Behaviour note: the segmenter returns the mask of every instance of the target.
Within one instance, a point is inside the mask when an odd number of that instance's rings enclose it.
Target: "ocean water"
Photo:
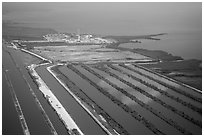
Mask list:
[[[133,49],[134,48],[141,48],[151,50],[162,50],[172,54],[172,55],[179,56],[180,56],[185,59],[197,59],[202,60],[202,33],[200,32],[179,32],[175,33],[169,33],[166,35],[156,37],[154,38],[159,38],[162,40],[150,40],[144,39],[146,40],[139,40],[143,43],[129,43],[121,44],[120,47],[124,47]]]
[[[80,28],[80,34],[85,33],[105,35],[134,35],[143,35],[163,33],[169,33],[160,41],[143,41],[143,43],[137,46],[149,49],[157,50],[157,49],[166,51],[178,56],[181,56],[186,59],[194,58],[198,59],[202,59],[202,31],[202,2],[186,2],[182,3],[172,2],[171,3],[165,2],[159,2],[155,3],[145,2],[122,3],[118,2],[109,3],[78,3],[71,2],[63,3],[62,2],[56,3],[49,2],[44,3],[40,2],[32,3],[8,3],[4,2],[2,6],[2,19],[4,22],[17,24],[21,26],[26,26],[40,28],[51,28],[61,32],[67,32],[76,33]]]

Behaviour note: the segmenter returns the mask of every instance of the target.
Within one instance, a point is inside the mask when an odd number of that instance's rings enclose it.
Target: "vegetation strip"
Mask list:
[[[70,135],[79,134],[83,134],[70,115],[65,109],[59,101],[41,78],[35,70],[35,67],[38,66],[33,64],[28,67],[28,70],[29,68],[31,74],[33,77],[33,79],[35,79],[39,89],[43,94],[53,108],[55,110],[62,121],[67,129]],[[41,65],[43,65],[42,63]]]
[[[50,63],[53,63],[51,61],[39,55],[24,49],[21,49],[21,51],[25,52],[34,56],[44,61],[46,61]]]
[[[108,134],[112,135],[116,135],[121,134],[128,135],[128,132],[112,118],[99,106],[87,95],[72,81],[57,68],[60,66],[57,66],[51,69],[57,73],[57,77],[66,84],[64,84],[62,85],[66,87],[67,90],[68,88],[70,89],[67,93],[72,92],[76,97],[73,98],[78,98],[81,104],[79,105],[83,105],[83,106],[88,109],[85,109],[96,121]]]
[[[36,95],[29,84],[27,80],[24,78],[24,79],[28,85],[33,97],[34,97],[35,101],[43,116],[43,117],[45,120],[47,124],[50,129],[52,134],[55,135],[57,135],[57,133],[55,129],[48,116],[42,106]]]
[[[67,129],[69,134],[74,135],[79,134],[83,135],[82,131],[79,128],[69,114],[64,108],[52,92],[47,86],[45,83],[38,74],[35,70],[36,67],[49,64],[52,63],[51,61],[36,54],[27,50],[23,49],[20,49],[23,51],[37,57],[41,59],[42,61],[39,65],[33,64],[27,67],[29,69],[30,73],[29,73],[32,78],[38,87],[41,92],[42,92],[44,96],[48,101],[52,107],[57,113],[60,119],[64,124],[66,128]]]
[[[28,86],[31,93],[34,98],[35,102],[37,106],[41,112],[45,121],[50,129],[52,134],[55,135],[57,135],[57,133],[54,127],[45,111],[42,106],[36,95],[32,89],[29,83],[26,78],[22,72],[21,68],[19,66],[15,61],[12,55],[8,52],[13,62],[18,70],[22,76],[25,82]]]
[[[159,92],[163,95],[170,98],[175,101],[193,110],[194,111],[198,112],[201,116],[202,114],[202,109],[199,108],[195,106],[190,103],[188,103],[184,101],[178,97],[176,97],[172,95],[171,95],[167,92],[163,91],[165,90],[160,89],[152,84],[149,83],[145,81],[134,76],[123,71],[118,68],[114,67],[114,66],[110,64],[106,66],[108,66],[108,67],[125,75],[145,85]]]
[[[55,135],[57,135],[57,133],[53,125],[45,111],[42,106],[36,95],[32,89],[29,83],[26,79],[24,75],[21,73],[30,90],[32,94],[32,96],[33,96],[36,103],[43,116],[43,117],[45,120],[47,124],[50,129],[52,134]]]
[[[148,105],[144,103],[133,95],[129,94],[128,92],[114,84],[109,81],[108,79],[104,78],[102,79],[104,79],[108,82],[107,83],[125,95],[130,98],[134,101],[138,103],[138,104],[146,109],[164,121],[168,124],[172,126],[178,130],[179,131],[185,134],[192,134],[186,130],[182,127],[177,124],[176,122],[171,119],[166,118],[166,117],[156,110],[152,108]],[[114,77],[122,82],[126,84],[134,89],[136,88],[133,87],[129,84],[126,83],[130,83],[120,78],[116,75],[112,75],[114,74],[108,72],[104,70],[101,71],[103,71],[108,73],[109,75],[110,73],[110,76]],[[143,94],[143,92],[139,91],[139,92]],[[137,91],[139,90],[137,89],[136,89]],[[98,69],[100,70],[102,69]]]
[[[156,102],[160,104],[166,108],[177,114],[182,117],[196,125],[200,127],[202,127],[202,122],[199,121],[189,116],[183,112],[175,108],[159,99],[150,94],[144,90],[138,87],[127,81],[112,73],[108,71],[106,70],[108,69],[103,69],[95,67],[96,68],[105,72],[111,76],[126,84],[127,85],[132,88],[144,95],[150,98]],[[120,89],[124,91],[122,92],[124,92],[126,96],[130,97],[132,99],[136,100],[136,97],[132,95],[127,92],[121,88],[118,87],[118,89]],[[174,122],[173,122],[173,123],[177,124]],[[179,126],[178,129],[180,129]]]
[[[10,90],[9,90],[11,94],[13,102],[19,118],[23,131],[25,135],[30,135],[30,134],[26,121],[24,116],[19,102],[14,89],[9,77],[8,76],[5,71],[4,75],[5,73],[5,77],[8,84]]]
[[[179,81],[177,81],[171,78],[156,72],[142,66],[141,66],[134,64],[135,68],[137,66],[139,68],[143,69],[147,71],[155,74],[162,77],[167,79],[178,84],[191,89],[195,92],[202,94],[202,91],[191,86],[186,84]],[[176,60],[179,61],[181,60]]]
[[[131,109],[125,104],[124,104],[119,100],[117,99],[108,92],[102,88],[97,85],[97,84],[92,81],[79,71],[75,69],[72,65],[68,65],[66,66],[77,74],[82,78],[86,80],[94,87],[110,99],[116,104],[120,107],[125,111],[128,113],[134,118],[143,124],[150,130],[154,133],[157,134],[165,134],[158,129],[151,123],[143,117],[142,116],[138,114],[139,113]],[[84,65],[82,65],[82,67],[91,73],[95,75],[95,72],[91,72],[93,71],[91,70]],[[96,72],[96,76],[100,78],[100,77]]]
[[[170,89],[189,98],[200,103],[202,103],[202,99],[194,96],[188,93],[187,93],[184,91],[176,88],[163,82],[152,77],[142,73],[129,67],[124,65],[125,64],[120,64],[118,65],[127,69],[137,73],[140,74],[141,74],[146,77],[152,80],[153,80],[158,83],[164,86],[165,86]],[[134,67],[138,68],[140,67],[134,64],[132,64]],[[154,72],[150,71],[148,72],[150,72],[154,74],[155,74]],[[149,71],[145,69],[144,69],[144,70]],[[140,68],[142,69],[144,68]]]

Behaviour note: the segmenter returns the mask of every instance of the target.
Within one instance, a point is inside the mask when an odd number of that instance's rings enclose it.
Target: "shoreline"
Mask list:
[[[59,117],[63,122],[64,123],[66,128],[67,128],[69,133],[72,134],[76,134],[72,131],[78,130],[76,131],[81,135],[83,135],[82,131],[79,128],[71,117],[70,115],[64,108],[60,102],[55,96],[52,92],[47,86],[44,81],[43,81],[35,70],[35,68],[38,66],[37,65],[33,65],[33,64],[29,66],[28,67],[28,68],[31,74],[35,79],[38,84],[39,84],[39,89],[44,95],[44,96],[48,101],[53,108],[57,113]],[[43,65],[45,65],[44,63]]]
[[[170,77],[163,75],[157,72],[154,72],[155,73],[164,77],[165,78],[169,79],[174,82],[178,83],[185,86],[186,87],[190,88],[197,91],[197,92],[202,93],[202,91],[196,88],[191,86],[191,85],[185,83],[174,79]],[[20,49],[28,53],[41,59],[45,61],[49,61],[47,62],[51,63],[53,62],[37,54],[24,49]],[[145,67],[141,66],[143,64],[153,64],[155,63],[153,62],[146,62],[148,63],[141,62],[141,65],[140,64],[140,62],[137,62],[139,65],[140,66],[143,68],[144,70],[144,68],[149,70],[149,71],[153,72],[151,69],[149,69]],[[183,59],[179,59],[177,60],[173,60],[173,62],[178,62],[183,61]],[[158,62],[155,62],[156,65],[159,61],[160,62],[164,62],[161,60],[160,59]],[[94,61],[93,61],[90,63],[98,63]],[[115,61],[111,62],[109,63],[115,63],[113,62]],[[114,62],[117,63],[117,62],[118,61]],[[154,59],[153,57],[152,59]],[[170,62],[172,62],[171,60]]]
[[[161,52],[166,53],[169,57],[170,59],[172,56],[172,59],[165,60],[161,59],[154,59],[156,58],[152,57],[151,56],[152,60],[151,62],[143,62],[141,61],[137,62],[137,61],[135,62],[139,64],[139,65],[143,67],[142,65],[152,64],[156,64],[160,62],[160,63],[163,62],[176,62],[185,61],[185,60],[179,57],[175,56],[172,55],[164,51]],[[199,91],[197,92],[201,92],[201,90],[195,87],[191,86],[191,84],[189,84],[184,81],[183,82],[170,77],[164,75],[157,72],[156,73],[177,82],[177,83],[181,83],[180,84],[193,89]],[[48,61],[50,63],[54,63],[48,59],[45,58],[37,54],[21,48],[19,49],[21,50],[28,53],[41,59],[45,61]],[[134,49],[128,49],[119,47],[119,45],[115,47],[109,47],[109,45],[107,46],[110,48],[123,50],[121,51],[126,50],[130,51],[134,53]],[[100,62],[98,61],[87,61],[87,64],[98,63]],[[113,62],[109,62],[112,63],[117,63],[117,61],[111,61]],[[149,51],[147,50],[147,49],[142,49],[145,51]],[[104,63],[108,63],[108,61],[104,61]],[[80,63],[80,61],[78,62],[74,62],[76,63]],[[144,67],[147,69],[150,69],[148,68]],[[151,52],[153,51],[149,50]],[[175,59],[175,60],[173,59],[174,57]],[[130,60],[129,63],[131,62]],[[152,71],[151,68],[150,70]],[[139,52],[138,54],[140,54]],[[141,55],[143,55],[142,53]],[[132,62],[134,62],[133,60]]]
[[[49,103],[54,109],[57,113],[59,117],[65,125],[65,126],[70,134],[79,134],[83,134],[81,130],[79,128],[66,110],[65,110],[60,102],[55,96],[46,84],[40,77],[35,69],[36,67],[44,65],[48,65],[50,66],[46,67],[47,71],[61,84],[63,88],[65,88],[83,109],[95,120],[97,124],[99,124],[102,129],[107,133],[112,135],[114,134],[118,134],[116,135],[120,134],[112,128],[110,131],[110,128],[105,128],[106,124],[101,123],[100,121],[104,122],[108,122],[104,119],[104,117],[100,115],[93,116],[95,115],[90,111],[95,111],[93,110],[95,109],[91,110],[87,107],[85,105],[87,105],[85,101],[85,104],[80,99],[80,97],[78,97],[68,88],[67,87],[64,82],[57,77],[57,74],[54,73],[53,70],[51,70],[53,67],[61,65],[66,65],[64,64],[57,64],[37,54],[25,49],[17,48],[20,49],[22,51],[27,53],[40,59],[41,60],[43,60],[44,61],[38,64],[31,64],[28,68],[30,72],[33,77],[33,80],[35,80],[37,84],[39,89],[43,94],[46,99]],[[196,92],[202,93],[202,91],[178,81],[166,76],[153,71],[149,69],[138,64],[137,67],[138,65],[141,69],[146,70],[152,73],[160,76],[166,79],[176,83],[192,90]],[[127,65],[131,62],[122,62],[125,63]],[[175,62],[179,62],[181,60],[179,60]],[[67,114],[69,118],[67,120]],[[74,64],[72,61],[71,64],[73,63]],[[59,110],[62,109],[64,110]]]

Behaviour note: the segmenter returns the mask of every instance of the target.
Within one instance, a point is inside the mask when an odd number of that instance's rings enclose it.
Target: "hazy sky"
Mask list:
[[[82,32],[87,33],[110,34],[117,34],[121,35],[130,34],[128,35],[137,34],[158,33],[162,32],[185,31],[202,31],[202,3],[41,3],[3,3],[2,14],[3,21],[7,21],[7,20],[15,22],[26,23],[26,25],[36,27],[50,27],[62,32],[76,32],[78,27]]]

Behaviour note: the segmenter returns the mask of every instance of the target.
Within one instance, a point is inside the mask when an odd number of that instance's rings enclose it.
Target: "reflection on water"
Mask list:
[[[112,95],[122,102],[124,104],[128,105],[128,106],[132,105],[136,105],[137,104],[128,97],[123,95],[119,92],[120,91],[115,90],[106,83],[105,82],[101,80],[102,81],[99,81],[97,85],[100,85],[98,86],[102,87]]]
[[[133,89],[127,85],[118,80],[117,79],[110,76],[105,76],[106,80],[107,79],[119,87],[123,89],[143,102],[147,104],[148,103],[151,101],[153,100],[145,96],[137,91]],[[118,73],[116,73],[117,75],[118,76],[131,83],[138,87],[142,88],[143,89],[147,92],[151,94],[156,97],[156,96],[160,95],[160,93],[153,90],[134,80],[131,80],[122,74]],[[105,81],[101,81],[100,80],[99,85],[109,90],[110,91],[111,91],[109,85],[107,88],[107,85],[103,82]],[[99,73],[103,74],[104,77],[105,73],[97,70],[95,70]],[[124,103],[123,100],[126,102],[127,102],[127,99],[123,99],[122,102]],[[128,104],[134,104],[134,102],[132,103],[130,103],[130,100]],[[116,92],[117,93],[120,91]]]
[[[135,73],[118,65],[113,65],[123,71],[125,71],[125,72],[134,76],[140,79],[142,79],[147,82],[152,84],[161,89],[174,96],[181,98],[186,102],[188,102],[200,108],[201,107],[202,107],[200,103],[194,101],[176,92],[175,92],[172,90],[160,84],[145,77],[137,73]],[[133,65],[128,65],[129,67],[133,68],[135,68],[131,66]],[[147,74],[148,74],[148,72],[144,73]],[[161,80],[161,78],[160,79],[159,77],[157,78]],[[154,74],[153,77],[154,78],[155,78]],[[167,83],[170,84],[170,82]],[[164,83],[164,80],[162,80],[163,81]]]
[[[176,129],[171,126],[167,124],[159,118],[149,111],[147,110],[136,102],[131,99],[128,97],[108,84],[101,80],[98,83],[98,85],[106,89],[107,89],[108,92],[123,103],[124,104],[128,105],[129,107],[130,108],[135,111],[146,119],[148,120],[162,131],[167,134],[181,134]],[[143,102],[150,103],[151,101],[151,99],[145,97],[140,95],[141,97],[134,95]],[[134,92],[137,94],[139,92],[135,92],[136,91],[132,90],[126,86],[124,86],[124,90],[125,90],[131,94],[131,92]],[[117,86],[121,86],[121,83],[117,82]],[[98,73],[103,74],[100,71],[96,70],[97,72]],[[112,83],[114,82],[112,81],[111,81]]]
[[[93,86],[88,83],[90,82],[88,82],[72,71],[68,69],[66,69],[66,71],[68,73],[64,73],[74,81],[78,87],[79,87],[90,97],[100,106],[102,107],[104,111],[105,111],[128,131],[128,133],[133,134],[152,134],[152,132],[147,128],[139,121],[135,120],[132,116],[125,112],[122,108],[112,101],[106,96],[99,91]],[[86,76],[92,80],[92,81],[100,86],[100,81],[102,82],[101,85],[107,89],[110,89],[105,91],[107,91],[112,95],[119,100],[123,100],[126,102],[131,104],[134,103],[134,102],[129,99],[129,98],[122,95],[122,93],[121,93],[107,85],[107,83],[104,83],[97,77],[78,66],[73,66],[76,68]]]

